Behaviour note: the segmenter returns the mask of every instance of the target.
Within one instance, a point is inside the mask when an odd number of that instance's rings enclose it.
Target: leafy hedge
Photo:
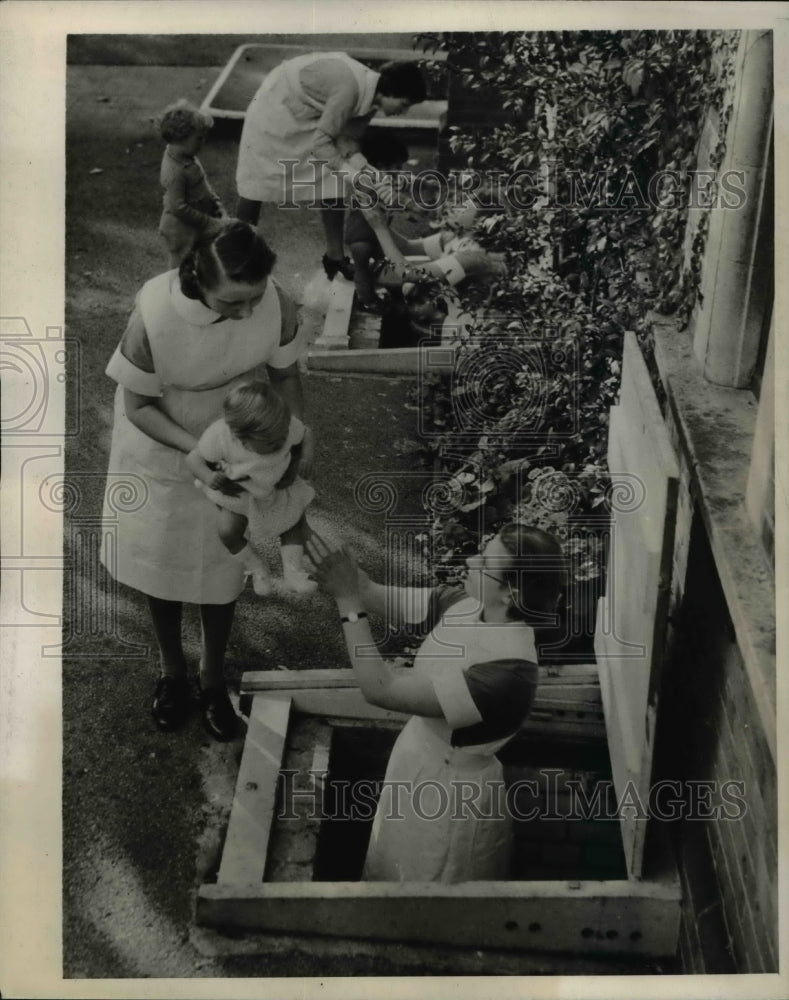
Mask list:
[[[472,316],[470,331],[461,333],[453,375],[425,377],[419,389],[426,446],[437,466],[460,492],[461,502],[437,518],[430,544],[438,576],[453,576],[462,557],[477,547],[480,537],[515,515],[546,526],[564,538],[576,582],[601,576],[609,490],[605,458],[609,407],[617,400],[624,331],[634,330],[648,353],[650,310],[676,314],[680,327],[688,321],[696,300],[707,223],[701,212],[689,246],[685,247],[689,202],[703,121],[712,108],[725,134],[738,32],[635,31],[454,34],[419,36],[423,50],[445,49],[450,77],[450,108],[481,106],[474,124],[449,124],[449,144],[462,169],[518,177],[477,221],[474,234],[484,247],[506,253],[507,274],[484,286],[463,287],[456,306]],[[722,148],[713,150],[711,167],[719,166]]]

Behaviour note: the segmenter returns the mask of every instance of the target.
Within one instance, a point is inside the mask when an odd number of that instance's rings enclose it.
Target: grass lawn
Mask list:
[[[411,49],[415,35],[408,33],[339,33],[310,35],[296,34],[197,34],[159,35],[155,34],[109,35],[73,34],[68,37],[67,58],[70,65],[109,65],[210,66],[223,66],[238,46],[246,44],[263,44],[301,46],[306,45],[322,50],[342,51],[355,48],[370,48]]]

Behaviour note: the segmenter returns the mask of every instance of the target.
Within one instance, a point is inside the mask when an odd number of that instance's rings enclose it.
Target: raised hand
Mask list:
[[[305,551],[314,568],[312,575],[317,581],[322,590],[338,599],[351,597],[358,598],[361,586],[361,573],[354,557],[344,545],[338,546],[328,542],[313,531],[305,544]]]

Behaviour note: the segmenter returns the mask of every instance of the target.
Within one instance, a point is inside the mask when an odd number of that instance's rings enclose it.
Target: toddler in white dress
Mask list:
[[[284,587],[295,593],[311,593],[317,588],[303,568],[304,544],[309,531],[304,512],[314,497],[313,488],[297,474],[302,448],[312,432],[292,414],[287,404],[265,381],[252,381],[235,386],[224,399],[224,416],[206,428],[195,449],[186,457],[187,465],[196,477],[196,485],[219,507],[218,534],[228,551],[240,561],[252,579],[255,592],[260,595],[270,594],[274,588],[269,570],[258,550],[261,541],[274,536],[280,536]]]

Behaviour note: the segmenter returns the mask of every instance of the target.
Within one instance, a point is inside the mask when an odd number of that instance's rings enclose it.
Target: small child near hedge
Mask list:
[[[163,207],[159,230],[167,246],[169,267],[176,268],[199,239],[212,237],[219,227],[220,221],[227,218],[219,197],[210,186],[203,168],[196,156],[213,124],[213,119],[183,99],[163,110],[157,122],[160,134],[167,144],[161,164],[160,183],[164,190]]]

